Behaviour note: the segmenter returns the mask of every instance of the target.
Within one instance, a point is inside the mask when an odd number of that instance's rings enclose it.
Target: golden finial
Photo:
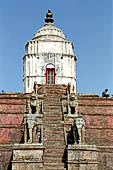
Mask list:
[[[53,15],[50,9],[49,9],[47,14],[46,15],[45,22],[48,23],[53,23],[54,22]]]

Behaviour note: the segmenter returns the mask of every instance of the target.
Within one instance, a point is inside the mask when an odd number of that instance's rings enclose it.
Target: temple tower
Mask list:
[[[75,94],[76,92],[76,69],[75,67],[76,57],[74,54],[73,48],[73,43],[70,41],[66,40],[66,38],[63,32],[53,24],[54,20],[53,15],[49,9],[46,15],[45,22],[46,22],[35,34],[32,40],[28,41],[25,47],[26,51],[25,55],[23,57],[24,69],[23,84],[23,92],[26,93],[31,93],[33,90],[33,86],[35,81],[39,84],[65,84],[65,85],[69,84],[71,85],[71,89]]]

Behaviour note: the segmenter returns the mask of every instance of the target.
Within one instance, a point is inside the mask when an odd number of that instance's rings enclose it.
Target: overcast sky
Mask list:
[[[101,95],[101,92],[106,88],[108,88],[110,94],[113,94],[113,68],[112,70],[113,62],[113,42],[112,44],[113,36],[112,31],[113,29],[112,0],[1,0],[0,3],[0,91],[4,90],[8,92],[22,92],[23,84],[22,80],[23,74],[23,64],[22,57],[25,52],[25,45],[27,41],[32,39],[34,34],[44,23],[45,15],[50,8],[53,13],[55,22],[53,23],[62,30],[68,39],[74,43],[74,51],[77,58],[77,93],[93,93]]]

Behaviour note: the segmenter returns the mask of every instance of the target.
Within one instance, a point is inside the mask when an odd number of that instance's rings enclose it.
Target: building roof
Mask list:
[[[46,24],[43,25],[35,34],[33,38],[34,39],[43,40],[47,40],[45,39],[50,40],[55,40],[62,41],[66,40],[66,38],[62,30],[61,30],[54,25],[56,24],[53,24],[54,20],[53,17],[53,13],[52,15],[51,10],[48,10],[48,14],[47,12],[45,20]]]
[[[67,39],[66,38],[63,32],[63,31],[58,28],[53,24],[52,23],[48,23],[44,25],[35,33],[35,34],[33,38],[33,39],[46,40],[44,39],[51,40],[59,40],[63,41]]]

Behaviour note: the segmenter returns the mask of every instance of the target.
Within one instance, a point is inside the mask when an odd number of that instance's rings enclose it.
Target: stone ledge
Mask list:
[[[0,111],[0,114],[16,114],[14,115],[19,114],[20,114],[24,115],[25,112],[4,112]]]
[[[111,146],[98,146],[97,144],[97,148],[102,149],[110,149],[108,148],[113,149],[113,145]]]
[[[37,143],[39,144],[35,143],[29,144],[30,143],[20,144],[17,143],[16,145],[15,143],[13,149],[16,150],[25,150],[34,149],[32,150],[39,149],[45,149],[43,144],[41,143]]]
[[[33,160],[34,161],[30,160],[21,160],[23,161],[18,160],[16,161],[10,161],[13,163],[28,163],[26,164],[31,163],[44,163],[44,161],[42,160],[35,160],[37,161]]]
[[[18,103],[18,98],[17,101],[13,102],[3,102],[5,103],[0,102],[0,105],[11,105],[9,106],[14,105],[26,105],[26,103],[21,102],[23,103]]]
[[[76,114],[64,114],[64,118],[74,118],[78,117],[78,116],[77,112]]]
[[[90,160],[86,161],[79,160],[77,161],[66,161],[66,163],[71,164],[98,164],[98,162],[96,161],[88,161]]]
[[[109,106],[113,107],[113,103],[106,103],[108,104],[104,103],[99,104],[95,103],[90,104],[86,103],[88,104],[84,103],[79,103],[79,98],[78,100],[78,105],[81,106],[92,106],[90,107],[94,106],[99,107],[99,106],[104,107],[102,106],[106,107],[110,107]],[[88,100],[89,100],[89,99],[88,98]]]
[[[42,114],[35,114],[36,116],[36,118],[41,118],[45,116]],[[25,112],[24,117],[28,117],[30,116],[26,113]],[[41,124],[43,124],[42,122]]]
[[[0,124],[0,128],[16,128],[23,129],[21,124],[15,124],[17,125],[13,124]]]
[[[92,116],[113,116],[113,113],[85,113],[81,112],[82,117],[83,115]]]
[[[68,145],[68,148],[66,149],[71,150],[82,150],[89,151],[90,150],[94,151],[98,151],[98,148],[97,150],[96,145],[88,145],[82,144],[84,145],[80,144],[81,145],[77,144],[79,145],[75,144],[77,145]]]
[[[112,131],[113,127],[107,126],[98,126],[94,125],[96,126],[86,126],[85,129],[111,129]]]
[[[25,97],[24,93],[14,93],[2,92],[4,93],[0,93],[0,98],[1,98],[5,99],[3,98],[7,99],[11,98],[9,99],[16,99],[14,98],[19,99],[26,99],[26,95]]]

